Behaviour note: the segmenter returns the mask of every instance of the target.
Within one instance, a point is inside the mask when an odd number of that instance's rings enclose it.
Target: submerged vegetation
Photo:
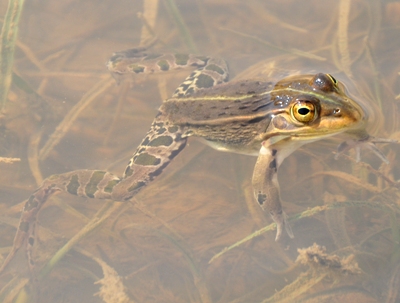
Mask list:
[[[398,302],[400,297],[400,244],[399,145],[384,146],[383,151],[391,164],[380,164],[369,151],[363,151],[361,162],[355,162],[353,155],[334,158],[335,142],[321,142],[305,147],[287,159],[280,170],[281,189],[289,219],[294,229],[295,239],[284,238],[279,243],[274,242],[275,226],[254,202],[249,183],[254,158],[214,152],[191,140],[191,146],[169,169],[167,174],[128,203],[90,201],[66,195],[52,198],[39,217],[37,245],[33,253],[36,264],[33,280],[24,253],[0,275],[0,302],[57,302],[61,296],[67,301],[104,302],[230,302],[234,303],[301,302],[332,302],[333,298],[340,298],[340,302]],[[372,1],[310,1],[308,13],[314,18],[302,16],[295,0],[271,1],[137,1],[117,7],[113,1],[97,1],[76,2],[67,0],[25,7],[23,15],[10,1],[11,16],[4,3],[0,8],[2,19],[1,79],[0,154],[1,183],[0,252],[3,257],[9,252],[23,201],[48,175],[77,169],[105,167],[120,174],[131,153],[146,132],[160,102],[167,97],[186,74],[175,73],[166,77],[133,78],[118,85],[105,70],[104,63],[112,52],[139,45],[152,45],[156,52],[167,51],[192,52],[217,54],[227,58],[238,78],[279,78],[288,74],[318,71],[329,72],[346,84],[351,92],[369,111],[371,134],[400,140],[398,112],[400,66],[398,33],[400,26],[400,4],[396,2]]]

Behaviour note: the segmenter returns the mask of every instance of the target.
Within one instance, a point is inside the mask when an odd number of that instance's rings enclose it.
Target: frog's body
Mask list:
[[[34,239],[34,228],[37,214],[41,207],[52,194],[60,191],[91,198],[111,199],[117,201],[125,201],[130,199],[140,190],[155,178],[184,147],[189,136],[201,137],[218,150],[258,155],[252,179],[255,198],[262,208],[268,211],[277,225],[276,240],[280,238],[284,226],[291,238],[293,236],[280,202],[277,169],[284,159],[301,145],[343,132],[348,132],[355,138],[354,142],[360,141],[369,146],[373,146],[373,141],[364,130],[366,120],[364,112],[360,106],[346,95],[342,86],[331,76],[326,74],[302,75],[286,78],[276,83],[255,81],[241,81],[223,84],[228,80],[227,66],[223,60],[191,55],[147,55],[142,48],[114,54],[107,66],[115,76],[127,73],[148,73],[192,66],[198,67],[177,89],[171,98],[163,102],[155,119],[147,135],[138,147],[128,165],[123,176],[119,177],[105,171],[89,170],[79,170],[49,177],[43,183],[29,198],[25,205],[12,250],[3,265],[0,271],[7,265],[21,246],[26,242],[30,265],[34,264],[30,257]]]

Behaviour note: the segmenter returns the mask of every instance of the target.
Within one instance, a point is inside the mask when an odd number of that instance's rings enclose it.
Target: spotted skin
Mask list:
[[[38,213],[45,202],[54,194],[58,192],[65,192],[82,197],[104,199],[111,199],[115,201],[125,201],[129,200],[151,181],[155,179],[178,153],[184,148],[189,134],[185,133],[183,127],[170,124],[165,119],[165,115],[161,110],[154,120],[146,136],[136,150],[129,162],[122,177],[116,176],[106,171],[92,170],[78,170],[48,177],[38,189],[27,200],[21,215],[19,226],[10,252],[0,268],[0,273],[6,268],[20,248],[25,245],[27,253],[29,265],[33,271],[34,263],[32,256],[32,250],[34,245],[36,218]],[[112,74],[117,77],[124,74],[164,72],[169,70],[192,67],[197,68],[176,90],[172,97],[188,96],[198,91],[228,81],[228,71],[224,61],[207,57],[190,55],[157,55],[145,53],[145,49],[134,49],[125,52],[115,53],[107,65]]]
[[[255,199],[263,209],[270,213],[277,226],[276,241],[280,238],[285,228],[290,237],[294,236],[281,205],[277,175],[278,168],[287,156],[304,144],[344,132],[355,138],[342,146],[342,151],[361,144],[376,152],[375,142],[383,142],[369,136],[365,130],[366,117],[363,109],[344,92],[333,77],[327,74],[298,75],[282,79],[277,82],[266,82],[247,80],[225,83],[228,79],[228,69],[224,60],[209,57],[180,54],[172,54],[160,55],[147,53],[145,49],[139,48],[113,54],[107,66],[117,80],[125,75],[164,72],[174,69],[193,67],[197,68],[177,88],[171,98],[163,102],[147,134],[132,156],[124,172],[122,178],[102,170],[78,170],[48,177],[38,189],[26,201],[11,251],[0,268],[1,273],[7,266],[21,247],[26,246],[29,264],[33,271],[32,249],[34,245],[36,217],[44,203],[55,193],[64,192],[83,197],[124,201],[130,200],[143,188],[156,178],[179,152],[184,148],[189,136],[195,136],[203,139],[218,150],[254,155],[259,154],[254,170],[252,181]]]

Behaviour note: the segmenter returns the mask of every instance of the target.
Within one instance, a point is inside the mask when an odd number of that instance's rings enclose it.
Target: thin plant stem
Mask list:
[[[9,2],[2,29],[1,33],[0,48],[0,96],[1,110],[4,111],[8,94],[12,81],[12,70],[14,58],[14,53],[18,30],[18,26],[24,2],[24,0],[9,0]]]

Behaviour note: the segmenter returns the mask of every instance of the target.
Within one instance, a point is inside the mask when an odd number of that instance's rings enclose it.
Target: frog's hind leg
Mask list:
[[[147,135],[137,149],[129,163],[122,178],[105,171],[91,170],[79,170],[52,176],[44,180],[43,184],[29,197],[24,206],[16,235],[10,252],[0,268],[0,274],[14,257],[19,249],[25,245],[30,268],[33,270],[34,264],[32,257],[32,251],[35,240],[35,225],[37,215],[43,204],[54,194],[60,192],[67,192],[79,196],[91,198],[106,199],[111,199],[115,201],[125,201],[130,199],[155,178],[185,146],[187,139],[181,127],[170,125],[164,121],[164,117],[160,114],[155,119]]]
[[[89,170],[78,170],[63,174],[50,176],[43,183],[30,197],[26,202],[22,213],[18,229],[14,240],[12,249],[0,269],[0,274],[14,257],[17,252],[22,246],[26,244],[29,263],[32,270],[34,264],[31,254],[34,243],[36,217],[43,204],[54,194],[58,192],[66,192],[76,195],[90,198],[109,199],[117,201],[125,201],[130,199],[143,188],[158,176],[177,154],[183,149],[190,134],[185,132],[184,127],[171,124],[161,111],[153,122],[148,134],[138,147],[125,170],[124,176],[121,178],[105,171]],[[194,92],[222,83],[228,79],[227,66],[223,60],[200,56],[188,55],[158,55],[146,54],[144,48],[114,54],[107,65],[112,73],[121,75],[125,73],[141,73],[162,71],[193,66],[198,68],[180,85],[173,97],[187,96]]]
[[[212,87],[222,83],[227,82],[229,78],[229,74],[228,69],[226,62],[222,59],[218,58],[206,58],[204,66],[200,67],[190,74],[174,92],[173,97],[181,97],[188,96],[200,90]]]
[[[153,122],[146,136],[133,155],[126,168],[122,181],[115,187],[112,197],[113,200],[129,200],[140,190],[158,176],[171,161],[186,145],[187,138],[190,134],[185,132],[185,126],[175,125],[169,122],[167,114],[163,112],[163,106]],[[173,96],[178,103],[180,97],[184,98],[197,91],[222,83],[228,79],[228,72],[226,64],[222,59],[217,59],[191,55],[164,55],[162,58],[170,57],[169,62],[171,68],[177,68],[178,65],[187,66],[196,66],[199,68],[184,80],[185,81],[178,87]],[[175,60],[171,60],[170,56],[174,56]]]
[[[31,252],[35,241],[35,226],[37,214],[45,202],[54,194],[60,192],[66,192],[83,197],[103,199],[111,199],[115,201],[125,201],[130,199],[149,183],[154,180],[171,161],[184,147],[188,137],[183,133],[183,129],[179,126],[169,125],[161,113],[155,119],[147,135],[137,149],[129,163],[122,178],[105,171],[91,170],[79,170],[58,175],[54,175],[44,180],[43,184],[34,192],[26,202],[22,213],[18,229],[14,240],[12,249],[0,269],[1,273],[14,257],[17,252],[22,246],[26,245],[29,264],[32,270],[34,265]]]
[[[32,250],[35,240],[35,228],[37,215],[44,203],[54,194],[60,192],[66,192],[83,197],[105,199],[110,199],[113,188],[120,181],[119,177],[105,171],[91,170],[78,170],[67,173],[57,175],[53,175],[44,180],[42,184],[29,198],[25,203],[21,216],[18,228],[14,239],[12,248],[2,265],[0,269],[0,274],[12,260],[20,248],[25,245],[30,268],[33,270],[34,264],[32,257]]]
[[[118,201],[125,201],[130,199],[140,191],[144,187],[156,178],[180,151],[185,147],[187,141],[187,137],[182,127],[170,124],[161,112],[154,120],[148,133],[135,152],[126,167],[124,175],[121,181],[114,189],[112,195],[112,199]]]
[[[192,68],[197,68],[176,90],[173,97],[186,96],[200,89],[210,87],[228,80],[228,69],[226,63],[223,59],[218,59],[210,57],[190,54],[157,54],[148,52],[146,48],[135,48],[119,52],[115,52],[106,65],[108,69],[116,80],[119,82],[120,78],[130,75],[168,72],[172,70]]]

